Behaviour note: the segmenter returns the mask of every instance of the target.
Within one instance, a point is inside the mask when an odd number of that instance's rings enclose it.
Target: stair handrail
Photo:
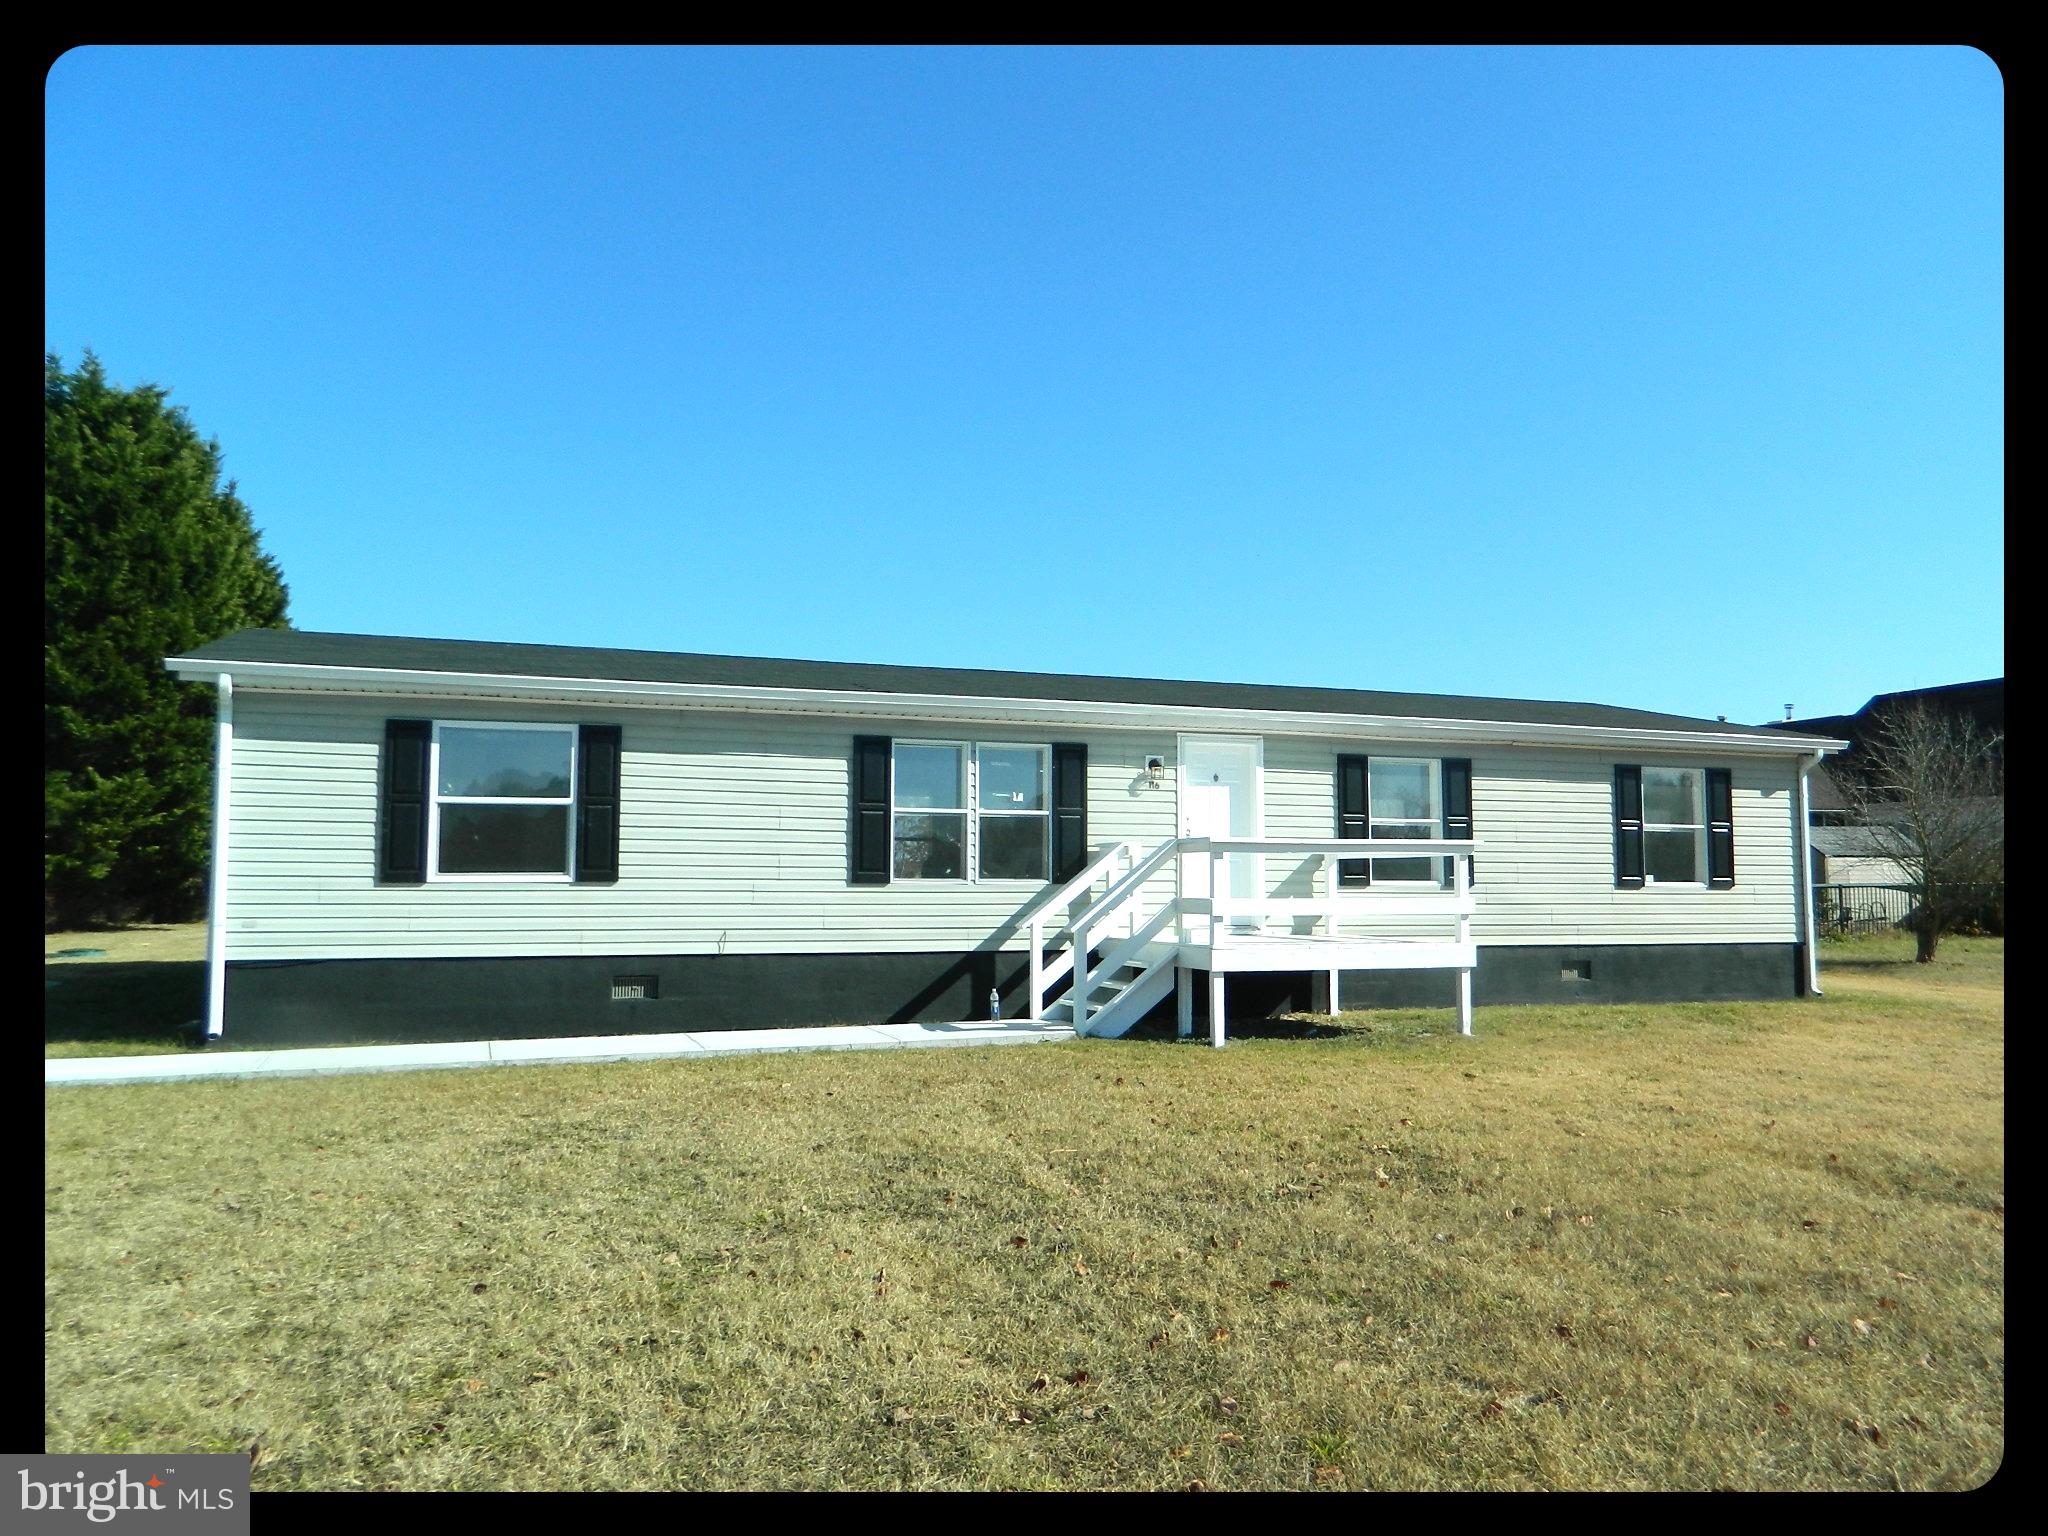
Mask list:
[[[1089,957],[1089,935],[1096,925],[1112,915],[1172,859],[1179,854],[1181,839],[1171,838],[1163,841],[1108,890],[1100,901],[1092,904],[1073,925],[1071,948],[1074,979],[1069,993],[1073,1007],[1073,1028],[1077,1034],[1085,1032],[1090,995],[1094,987],[1096,974]]]
[[[1026,916],[1029,942],[1027,1003],[1031,1020],[1042,1019],[1045,1004],[1044,993],[1053,978],[1048,976],[1044,962],[1044,927],[1047,917],[1055,911],[1062,912],[1120,859],[1127,863],[1135,859],[1134,845],[1130,839],[1119,839],[1105,845],[1072,877]]]

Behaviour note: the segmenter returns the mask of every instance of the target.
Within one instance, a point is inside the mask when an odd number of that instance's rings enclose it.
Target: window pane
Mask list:
[[[440,733],[439,794],[461,796],[566,797],[570,795],[573,736],[566,731],[488,730],[444,725]]]
[[[1651,831],[1645,833],[1646,874],[1651,881],[1659,883],[1697,883],[1700,879],[1698,852],[1699,834],[1692,831]]]
[[[979,798],[983,810],[1042,810],[1046,808],[1044,777],[1045,755],[1036,747],[985,747],[980,748]]]
[[[1047,818],[1040,816],[988,816],[981,818],[979,852],[980,874],[983,878],[1046,880],[1049,872],[1047,845]]]
[[[1376,882],[1417,881],[1435,882],[1439,880],[1438,859],[1425,857],[1410,859],[1374,859],[1369,861],[1372,880]],[[1438,834],[1437,826],[1412,823],[1372,824],[1370,831],[1372,839],[1432,839]]]
[[[925,815],[900,815],[895,818],[894,858],[893,869],[896,878],[962,878],[964,872],[965,814]]]
[[[1642,772],[1644,822],[1653,824],[1702,825],[1702,776],[1698,770],[1646,768]]]
[[[504,873],[567,874],[569,810],[568,806],[445,804],[440,809],[440,872],[453,874]]]
[[[1432,788],[1432,765],[1425,762],[1407,762],[1373,759],[1369,765],[1371,816],[1393,819],[1434,819],[1437,815]]]
[[[894,802],[897,807],[910,808],[930,807],[960,809],[965,807],[963,760],[963,749],[949,746],[898,745],[894,750]]]

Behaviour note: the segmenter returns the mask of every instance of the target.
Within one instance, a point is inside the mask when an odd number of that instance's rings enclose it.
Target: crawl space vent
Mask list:
[[[628,1000],[652,1000],[658,998],[658,982],[656,977],[651,975],[615,976],[611,984],[611,997],[613,1001]]]

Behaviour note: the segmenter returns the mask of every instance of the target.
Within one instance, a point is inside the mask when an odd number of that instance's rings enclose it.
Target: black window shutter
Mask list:
[[[612,883],[619,877],[620,800],[622,728],[616,725],[583,724],[579,729],[578,778],[576,814],[576,866],[574,876],[577,883]]]
[[[1069,880],[1084,867],[1087,858],[1086,781],[1087,750],[1085,744],[1055,743],[1052,747],[1052,878],[1057,881]]]
[[[1444,759],[1441,763],[1442,801],[1442,835],[1445,840],[1470,840],[1474,837],[1471,799],[1471,761],[1467,759]],[[1454,872],[1447,867],[1445,882],[1447,886],[1456,884]],[[1476,860],[1473,874],[1476,881]]]
[[[378,882],[389,884],[421,884],[426,879],[428,763],[432,733],[431,721],[391,719],[385,723],[380,792]]]
[[[859,884],[889,884],[891,869],[891,824],[892,739],[885,736],[855,736],[851,780],[851,882]]]
[[[1362,755],[1340,754],[1337,759],[1337,836],[1348,839],[1365,839],[1370,837],[1369,793],[1369,757]],[[1371,884],[1369,860],[1351,860],[1339,863],[1339,887],[1362,887]]]
[[[1728,889],[1734,886],[1734,852],[1731,772],[1725,769],[1707,769],[1705,775],[1707,806],[1707,848],[1708,882],[1711,888]]]
[[[1638,890],[1644,886],[1644,843],[1641,771],[1639,766],[1618,765],[1614,772],[1615,873],[1617,888]]]

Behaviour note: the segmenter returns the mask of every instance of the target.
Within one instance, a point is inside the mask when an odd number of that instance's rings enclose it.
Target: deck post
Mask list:
[[[1035,1022],[1042,1020],[1044,988],[1043,971],[1043,933],[1041,920],[1034,920],[1029,927],[1028,992],[1028,1017]]]
[[[1473,1033],[1472,992],[1472,971],[1468,968],[1460,968],[1457,973],[1457,1003],[1460,1034],[1469,1038]]]
[[[1332,968],[1328,973],[1328,1014],[1334,1018],[1341,1012],[1340,997],[1340,971]]]
[[[1176,963],[1177,1038],[1190,1038],[1193,1033],[1194,989],[1193,973],[1191,969]]]
[[[1213,968],[1209,973],[1209,994],[1211,1045],[1221,1050],[1225,1044],[1225,973]]]

